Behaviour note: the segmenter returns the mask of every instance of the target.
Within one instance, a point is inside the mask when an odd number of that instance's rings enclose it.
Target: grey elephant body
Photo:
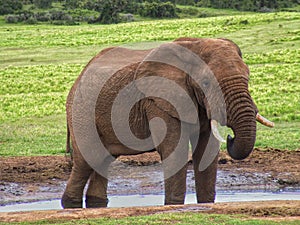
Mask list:
[[[95,124],[99,138],[109,153],[115,157],[122,155],[139,154],[145,151],[158,150],[164,165],[165,189],[165,204],[183,204],[186,187],[186,175],[189,140],[192,144],[197,198],[198,202],[213,202],[215,198],[215,189],[217,165],[217,155],[212,155],[208,166],[203,170],[199,170],[201,160],[206,149],[216,152],[219,150],[219,141],[212,135],[210,121],[215,120],[233,129],[236,140],[228,139],[229,153],[233,158],[240,159],[247,157],[253,149],[256,135],[256,117],[257,109],[250,96],[248,89],[248,82],[249,70],[242,60],[240,50],[237,45],[228,40],[216,39],[181,38],[170,44],[163,45],[162,49],[143,50],[139,51],[120,48],[112,48],[104,50],[91,60],[74,84],[67,98],[67,123],[74,151],[73,156],[74,166],[64,194],[62,200],[63,207],[82,207],[82,196],[84,187],[90,177],[89,186],[86,195],[86,207],[102,207],[107,205],[107,180],[105,172],[100,174],[88,163],[77,143],[77,139],[73,124],[74,102],[82,80],[91,74],[99,73],[99,77],[106,76],[102,71],[107,69],[104,65],[108,65],[113,69],[108,72],[107,78],[97,97],[94,110],[95,114]],[[119,116],[113,117],[116,123],[127,120],[131,131],[139,140],[150,139],[153,145],[143,146],[138,146],[133,143],[124,144],[117,135],[112,123],[112,109],[120,90],[129,87],[131,97],[137,100],[131,109],[128,119],[120,112]],[[143,88],[135,84],[136,80],[154,76],[168,79],[174,82],[186,92],[193,104],[185,106],[181,110],[185,116],[181,118],[176,108],[162,98],[147,95],[147,90],[154,92],[159,92],[171,98],[176,95],[176,91],[168,93],[164,90],[156,90],[157,86],[141,83]],[[207,68],[212,71],[220,86],[221,91],[224,97],[224,104],[215,95],[213,85],[201,77],[197,83],[184,71],[170,64],[153,60],[145,60],[149,55],[161,58],[163,62],[166,56],[171,61],[183,61],[182,66],[192,73],[195,66],[188,58],[173,50],[174,45],[181,46],[199,57],[205,64],[204,68],[198,65],[196,73],[204,77],[207,72]],[[161,128],[160,121],[151,124],[150,121],[159,117],[163,120],[167,128],[164,140],[160,140]],[[102,161],[106,168],[113,159],[108,157]],[[195,107],[198,117],[196,118],[189,114]],[[125,137],[128,130],[118,132]],[[212,98],[214,104],[207,105]],[[179,146],[180,151],[173,151]],[[222,113],[221,107],[227,109]],[[131,149],[131,144],[136,147]],[[85,114],[84,108],[81,113]],[[207,91],[203,91],[206,87]]]

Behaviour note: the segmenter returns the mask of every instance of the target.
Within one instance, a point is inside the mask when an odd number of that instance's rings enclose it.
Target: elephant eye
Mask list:
[[[203,88],[208,88],[210,85],[210,81],[208,80],[204,80],[202,83]]]

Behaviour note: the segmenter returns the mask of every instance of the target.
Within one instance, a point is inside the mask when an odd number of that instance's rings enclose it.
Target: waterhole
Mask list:
[[[241,192],[232,192],[228,191],[224,192],[217,192],[216,198],[216,202],[230,202],[253,201],[283,200],[300,200],[300,190],[295,190],[291,191],[287,191],[267,192],[263,191]],[[160,194],[151,195],[150,193],[146,195],[115,195],[109,196],[109,202],[108,207],[122,207],[145,206],[154,206],[163,205],[164,199],[164,195]],[[0,207],[0,212],[12,212],[23,211],[46,210],[57,210],[62,209],[59,198],[54,200],[46,201],[40,201],[28,203],[13,204]],[[196,204],[196,198],[194,193],[186,194],[185,204]]]

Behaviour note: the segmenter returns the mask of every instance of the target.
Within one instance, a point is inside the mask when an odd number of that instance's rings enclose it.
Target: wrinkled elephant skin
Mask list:
[[[163,44],[155,48],[147,50],[135,50],[117,47],[103,50],[89,62],[76,81],[69,93],[66,104],[68,133],[67,144],[67,150],[73,148],[73,165],[72,172],[62,199],[62,204],[64,208],[82,207],[82,197],[85,184],[90,180],[86,195],[86,207],[107,207],[107,168],[114,159],[121,155],[139,154],[148,151],[159,151],[163,165],[165,188],[165,204],[183,204],[186,190],[186,175],[189,146],[189,141],[192,146],[196,188],[198,202],[214,202],[217,165],[217,157],[220,145],[218,140],[223,140],[215,128],[218,123],[230,127],[234,133],[234,137],[228,136],[227,141],[228,152],[233,159],[244,159],[252,152],[256,137],[256,118],[262,119],[258,116],[258,110],[251,97],[248,89],[249,69],[242,59],[242,54],[238,46],[230,40],[220,39],[181,38],[169,43]],[[102,148],[99,154],[96,148]]]

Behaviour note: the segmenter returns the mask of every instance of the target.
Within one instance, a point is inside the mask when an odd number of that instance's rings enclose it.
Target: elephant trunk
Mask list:
[[[249,155],[252,151],[253,150],[256,138],[256,123],[254,118],[254,122],[245,122],[245,124],[237,128],[232,128],[234,132],[235,137],[233,138],[229,135],[228,134],[227,141],[227,150],[229,154],[233,159],[240,160],[244,159],[249,156]]]
[[[253,150],[256,138],[256,119],[257,109],[249,93],[246,84],[243,89],[241,84],[240,89],[236,87],[233,95],[231,91],[231,94],[226,98],[227,106],[227,126],[233,130],[234,134],[234,139],[228,134],[227,141],[227,150],[230,156],[234,159],[241,160],[246,158]]]

